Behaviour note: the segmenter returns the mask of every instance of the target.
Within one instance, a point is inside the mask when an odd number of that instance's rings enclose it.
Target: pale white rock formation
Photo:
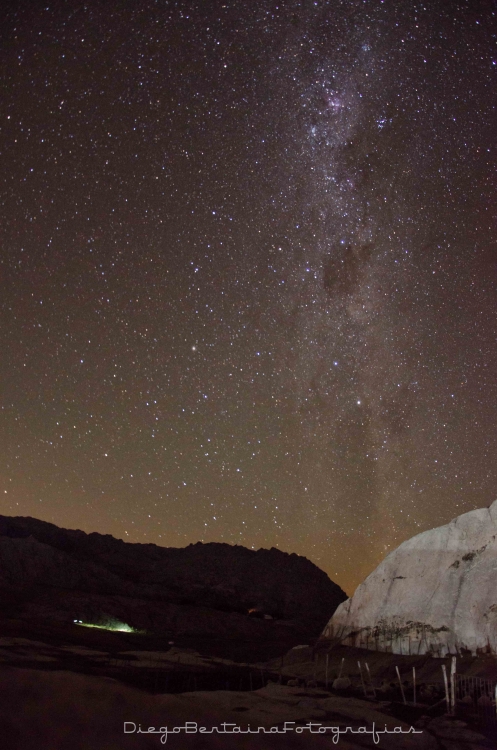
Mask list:
[[[467,649],[474,655],[478,652],[497,653],[497,500],[488,508],[477,509],[459,516],[446,525],[422,533],[406,541],[388,555],[357,589],[354,595],[339,606],[323,631],[322,637],[340,640],[347,645],[402,654],[432,653],[440,657]]]

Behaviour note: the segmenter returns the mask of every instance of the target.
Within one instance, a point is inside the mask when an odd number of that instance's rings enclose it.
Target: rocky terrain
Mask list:
[[[458,698],[456,717],[447,717],[441,666],[444,661],[425,655],[407,657],[337,645],[330,651],[303,645],[267,663],[243,663],[202,655],[192,649],[168,645],[166,640],[149,634],[118,632],[53,622],[39,623],[0,619],[0,720],[2,749],[13,750],[35,747],[52,749],[139,747],[160,746],[160,736],[131,733],[124,738],[123,721],[132,721],[143,726],[184,725],[185,721],[205,722],[209,726],[228,722],[242,726],[283,727],[286,721],[301,729],[310,723],[351,728],[355,733],[363,726],[371,732],[373,721],[380,729],[401,727],[406,734],[380,737],[379,748],[431,748],[441,750],[490,750],[497,729],[492,706],[479,719],[474,708]],[[332,745],[332,737],[324,738],[299,730],[280,736],[230,737],[169,736],[168,745],[216,750],[222,746],[246,748],[317,748]],[[458,657],[457,671],[471,682],[495,676],[495,659],[490,655],[477,657]],[[362,737],[352,732],[340,737],[340,748],[374,747],[372,733]],[[413,666],[417,676],[417,703],[413,703]],[[402,701],[396,669],[399,667],[406,703]],[[412,724],[423,733],[414,735],[407,732]],[[336,686],[338,674],[347,685]]]
[[[0,598],[4,612],[12,616],[71,622],[75,620],[96,624],[117,620],[135,628],[163,634],[174,640],[180,638],[203,639],[203,651],[207,642],[236,646],[245,641],[253,658],[282,653],[295,644],[317,636],[330,616],[346,595],[326,574],[306,559],[274,549],[253,551],[242,547],[216,543],[191,545],[185,548],[164,548],[151,544],[130,544],[106,535],[64,529],[33,518],[0,516]]]
[[[339,746],[345,749],[375,747],[396,750],[490,750],[495,732],[495,705],[480,711],[476,692],[470,706],[461,691],[456,695],[456,716],[447,716],[441,659],[422,653],[412,656],[367,651],[317,637],[330,612],[345,596],[322,572],[305,559],[271,550],[252,551],[226,545],[192,545],[184,550],[123,543],[111,537],[66,530],[34,519],[0,517],[0,725],[3,750],[87,748],[106,750],[119,747],[161,747],[162,732],[148,732],[148,727],[186,727],[186,721],[222,730],[207,736],[181,730],[167,739],[167,746],[218,750],[222,748],[318,750],[333,744],[332,727],[340,727]],[[471,683],[495,686],[495,656],[457,656],[457,672]],[[266,728],[254,735],[223,736],[222,726]],[[135,632],[85,626],[73,620],[94,624],[128,623]],[[383,731],[376,746],[373,724]],[[412,683],[416,669],[417,695]]]
[[[333,746],[333,737],[340,731],[338,746],[344,750],[377,747],[387,750],[490,750],[494,745],[488,738],[467,726],[465,722],[445,716],[425,716],[414,723],[392,715],[384,703],[337,695],[318,689],[271,684],[254,691],[223,690],[150,695],[111,679],[64,671],[42,671],[25,668],[8,667],[0,669],[0,719],[3,747],[13,750],[35,747],[41,750],[109,750],[122,747],[139,748],[160,748],[165,729],[172,733],[167,736],[166,747],[211,750],[226,748],[262,750],[279,749],[319,750]],[[199,734],[201,725],[213,733]],[[378,731],[376,745],[373,727]],[[248,726],[255,733],[247,735]]]
[[[439,657],[464,652],[497,654],[497,500],[489,507],[463,514],[446,525],[422,533],[406,541],[390,554],[357,589],[354,596],[340,605],[322,633],[325,638],[360,647],[403,654],[431,653]]]

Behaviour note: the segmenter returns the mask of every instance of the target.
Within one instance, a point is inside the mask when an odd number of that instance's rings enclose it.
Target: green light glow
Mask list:
[[[109,622],[106,624],[99,624],[86,623],[82,621],[78,620],[74,620],[74,623],[84,627],[100,629],[131,633],[142,632],[135,629],[124,623],[117,621]]]

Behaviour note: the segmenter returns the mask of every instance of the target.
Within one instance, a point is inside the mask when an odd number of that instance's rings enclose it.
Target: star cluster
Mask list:
[[[139,3],[7,3],[3,10],[0,211],[2,308],[0,513],[34,516],[63,526],[112,534],[128,541],[180,546],[199,540],[278,548],[307,556],[350,593],[388,552],[408,537],[495,499],[496,241],[495,167],[497,26],[494,7],[485,2],[402,3],[374,0],[232,3],[146,2]]]

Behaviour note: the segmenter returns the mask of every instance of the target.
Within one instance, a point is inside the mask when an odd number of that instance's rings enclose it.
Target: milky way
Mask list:
[[[496,346],[495,159],[497,50],[495,9],[488,3],[294,2],[141,4],[137,9],[110,2],[98,6],[69,3],[63,8],[14,3],[2,21],[3,102],[1,112],[2,412],[1,513],[33,516],[134,541],[180,546],[200,540],[278,548],[309,557],[349,592],[401,540],[495,499]]]

